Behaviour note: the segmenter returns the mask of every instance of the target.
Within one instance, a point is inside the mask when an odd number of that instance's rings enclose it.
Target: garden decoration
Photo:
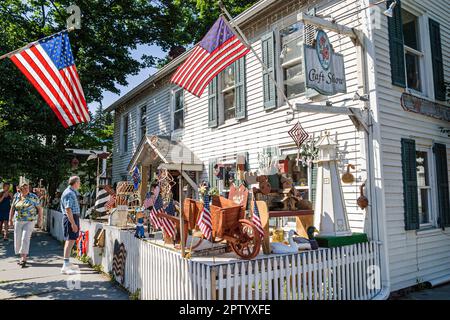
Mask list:
[[[350,173],[350,168],[354,170],[355,168],[355,166],[351,164],[348,164],[346,173],[343,174],[341,180],[342,178],[342,182],[350,184],[354,182],[355,180],[355,179],[352,173]]]
[[[124,244],[123,243],[119,244],[118,240],[115,240],[114,248],[113,263],[113,274],[115,278],[119,281],[120,279],[120,283],[124,284],[125,280],[125,265],[127,254],[127,252]]]
[[[78,256],[80,256],[80,257],[87,254],[87,252],[89,241],[89,231],[81,231],[77,240],[76,241],[76,245]]]
[[[172,189],[175,184],[175,180],[169,172],[169,171],[165,169],[161,169],[157,177],[159,188],[159,195],[160,193],[163,199],[167,200],[172,198]]]
[[[366,184],[366,182],[364,182],[360,187],[360,197],[357,199],[357,203],[359,207],[363,210],[368,207],[369,203],[368,199],[364,194],[364,188]]]
[[[288,236],[288,244],[284,244],[283,242],[275,242],[271,243],[271,249],[272,253],[277,254],[289,254],[298,253],[299,249],[299,245],[293,240],[293,236],[296,234],[295,230],[290,230]]]
[[[136,213],[136,226],[135,237],[138,238],[143,238],[145,237],[144,226],[144,222],[145,216],[143,210],[144,209],[138,209]]]
[[[309,136],[307,132],[304,130],[299,121],[294,125],[294,126],[288,133],[291,137],[295,143],[297,147],[297,165],[300,161],[300,149],[303,143],[307,140]]]
[[[141,177],[140,172],[138,166],[135,166],[133,171],[132,178],[133,182],[134,190],[137,190],[139,187],[140,182],[141,184]]]

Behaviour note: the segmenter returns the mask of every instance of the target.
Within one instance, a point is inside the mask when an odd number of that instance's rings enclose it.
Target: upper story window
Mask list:
[[[127,114],[123,116],[122,123],[122,152],[124,153],[128,152],[128,145],[129,129],[129,125],[130,119],[129,114]]]
[[[282,72],[285,93],[288,98],[293,98],[305,92],[305,81],[303,72],[302,57],[302,51],[304,40],[304,24],[297,22],[279,31],[280,33],[280,40],[281,48],[280,61]]]
[[[173,129],[176,130],[184,128],[184,91],[181,89],[179,89],[173,92]]]
[[[223,71],[221,75],[221,88],[223,107],[223,117],[225,121],[235,118],[236,105],[235,104],[235,98],[236,80],[235,82],[236,65],[232,64]]]
[[[402,16],[404,45],[405,59],[407,87],[415,91],[422,92],[424,88],[422,82],[422,69],[424,54],[422,50],[419,18],[405,10],[402,10]]]
[[[139,129],[139,135],[140,139],[146,135],[147,129],[146,123],[147,121],[147,106],[145,105],[143,106],[141,106],[139,112],[140,116]]]

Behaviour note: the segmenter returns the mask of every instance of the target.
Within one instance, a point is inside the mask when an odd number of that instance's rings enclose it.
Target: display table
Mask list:
[[[263,241],[263,250],[264,254],[270,254],[271,250],[270,247],[269,218],[289,217],[296,217],[296,230],[299,236],[307,238],[307,228],[313,225],[314,217],[314,210],[306,210],[284,211],[269,211],[267,205],[265,201],[256,201],[257,204],[262,226],[264,230],[265,234]]]

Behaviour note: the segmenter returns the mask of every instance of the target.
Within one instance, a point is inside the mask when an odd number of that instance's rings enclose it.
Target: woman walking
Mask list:
[[[10,184],[4,181],[2,190],[3,189],[0,193],[0,232],[4,229],[3,239],[4,241],[8,241],[8,229],[9,225],[8,225],[10,209],[11,205],[12,198],[12,194],[9,192],[10,186]]]
[[[43,210],[40,204],[38,196],[33,193],[30,193],[30,189],[28,183],[22,183],[19,187],[20,192],[15,195],[10,210],[10,224],[12,224],[14,217],[14,243],[15,253],[20,255],[20,259],[19,264],[22,268],[26,266],[27,257],[29,252],[30,240],[37,219],[39,227],[41,225],[43,213]]]

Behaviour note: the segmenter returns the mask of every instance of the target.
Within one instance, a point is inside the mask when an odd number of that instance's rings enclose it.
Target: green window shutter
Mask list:
[[[235,95],[236,115],[236,119],[244,119],[246,116],[246,103],[247,105],[246,96],[246,60],[244,55],[244,57],[235,62],[235,74],[236,84]]]
[[[310,199],[313,205],[313,209],[315,206],[316,197],[317,191],[317,164],[312,164],[311,171],[311,192]]]
[[[210,128],[217,127],[218,125],[218,77],[215,77],[211,82],[209,85],[208,90],[208,125]]]
[[[450,227],[450,211],[449,190],[448,173],[447,158],[447,154],[446,145],[442,144],[435,144],[433,149],[435,156],[436,165],[437,183],[438,194],[439,214],[439,218],[438,222],[440,227],[444,228],[446,227]]]
[[[429,18],[429,23],[430,39],[432,60],[433,72],[433,79],[434,85],[435,99],[438,100],[445,101],[445,94],[444,71],[443,67],[442,46],[441,40],[440,27],[439,23]]]
[[[268,110],[277,107],[277,96],[276,87],[275,83],[271,80],[270,75],[272,75],[274,79],[276,79],[275,64],[275,39],[274,34],[275,33],[271,32],[261,37],[262,55],[262,59],[268,70],[263,69],[263,101],[264,109]]]
[[[401,139],[402,164],[404,199],[405,223],[405,230],[414,230],[419,229],[420,224],[419,221],[418,196],[417,180],[416,157],[415,141],[408,139]]]
[[[217,187],[217,180],[214,174],[214,167],[217,163],[217,159],[209,159],[209,167],[208,174],[210,186],[212,188]]]
[[[388,28],[389,36],[390,54],[391,68],[392,84],[402,87],[406,87],[405,64],[404,48],[403,33],[403,29],[401,11],[401,4],[400,0],[397,0],[397,5],[394,9],[393,17],[391,18],[388,17]],[[389,0],[387,4],[388,8],[394,0]]]

